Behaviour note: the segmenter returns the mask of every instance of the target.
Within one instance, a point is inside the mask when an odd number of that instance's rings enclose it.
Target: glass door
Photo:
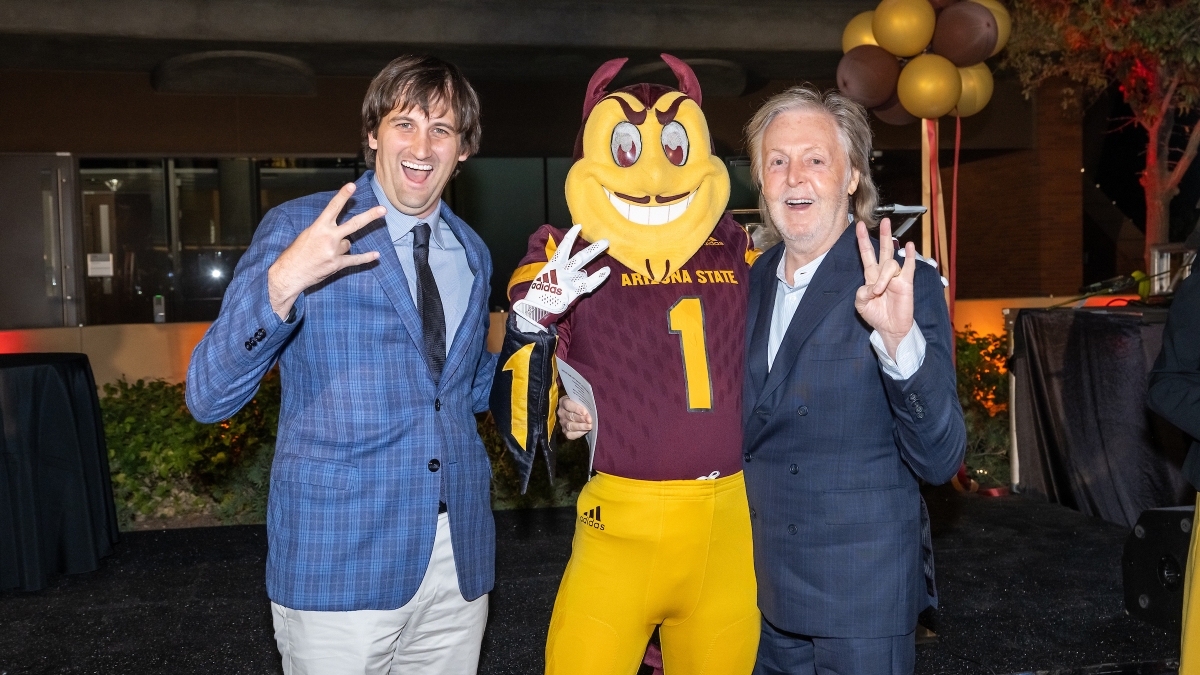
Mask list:
[[[69,155],[45,154],[41,155],[0,155],[0,240],[0,268],[3,272],[4,290],[0,295],[0,329],[42,328],[74,325],[78,322],[77,265],[74,220],[73,160]]]

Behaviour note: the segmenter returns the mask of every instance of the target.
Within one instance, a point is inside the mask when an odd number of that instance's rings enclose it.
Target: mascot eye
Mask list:
[[[636,126],[628,122],[620,122],[614,129],[612,136],[611,149],[614,160],[620,166],[626,168],[632,166],[638,159],[642,151],[642,141],[640,132]]]
[[[687,160],[689,145],[688,137],[684,127],[677,121],[672,121],[663,128],[661,136],[662,144],[666,156],[671,163],[677,166],[683,166]]]

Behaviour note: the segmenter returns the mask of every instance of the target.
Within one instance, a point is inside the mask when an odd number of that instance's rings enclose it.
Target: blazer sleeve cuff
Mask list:
[[[870,341],[879,359],[880,367],[892,380],[906,380],[913,376],[920,368],[924,361],[926,350],[926,340],[921,330],[915,322],[908,333],[897,347],[897,352],[895,360],[889,355],[878,331],[873,331],[870,337]]]
[[[305,314],[306,294],[302,292],[295,301],[286,319],[281,319],[271,306],[265,270],[255,286],[259,289],[254,305],[250,323],[238,334],[232,336],[241,340],[239,352],[252,361],[260,360],[265,355],[273,355],[277,353],[281,344],[299,327]]]
[[[900,408],[898,412],[901,419],[920,426],[926,418],[935,418],[944,412],[941,407],[958,406],[957,393],[953,380],[945,377],[941,369],[928,362],[924,362],[909,378],[897,379],[889,377],[884,379],[885,388],[894,405]]]

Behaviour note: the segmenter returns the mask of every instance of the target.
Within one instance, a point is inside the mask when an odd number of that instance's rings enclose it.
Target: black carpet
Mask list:
[[[1167,671],[1161,663],[1179,657],[1178,637],[1124,615],[1119,563],[1126,530],[1059,507],[1020,497],[989,499],[938,489],[929,493],[942,609],[927,618],[939,639],[918,647],[917,673],[1120,672],[1153,675]],[[265,532],[261,525],[129,533],[99,571],[57,579],[52,587],[37,593],[0,593],[0,675],[23,673],[280,673],[263,579],[266,548]],[[541,674],[544,640],[558,580],[569,554],[574,521],[572,509],[497,512],[497,579],[480,672],[489,674]],[[1130,664],[1121,669],[1091,667],[1101,664]]]

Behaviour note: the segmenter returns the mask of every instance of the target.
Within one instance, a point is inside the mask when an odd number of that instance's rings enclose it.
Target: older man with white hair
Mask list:
[[[919,264],[912,244],[895,256],[889,221],[882,221],[878,241],[867,234],[878,197],[870,175],[871,132],[864,109],[840,94],[796,86],[768,100],[746,127],[753,171],[767,218],[783,241],[764,253],[752,268],[747,333],[747,364],[743,398],[744,468],[753,530],[759,601],[763,619],[756,674],[809,673],[902,674],[914,671],[916,615],[936,599],[923,548],[923,508],[918,488],[921,480],[937,484],[948,481],[962,462],[966,433],[956,390],[952,332],[939,275],[931,265]]]

